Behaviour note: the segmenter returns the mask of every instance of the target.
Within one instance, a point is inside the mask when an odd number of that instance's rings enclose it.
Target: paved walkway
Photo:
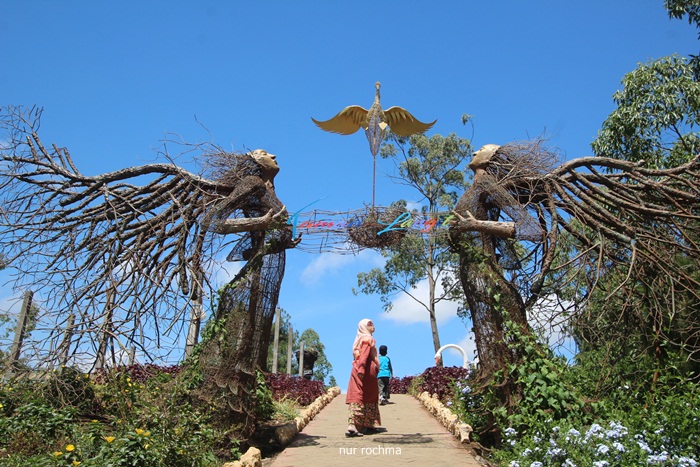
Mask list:
[[[344,394],[340,394],[318,414],[296,437],[294,441],[272,460],[271,467],[289,467],[390,466],[419,465],[428,466],[459,466],[482,467],[469,452],[428,412],[417,399],[410,395],[392,394],[390,404],[380,407],[382,426],[387,430],[377,434],[354,438],[346,438],[344,434],[347,428],[347,407]]]

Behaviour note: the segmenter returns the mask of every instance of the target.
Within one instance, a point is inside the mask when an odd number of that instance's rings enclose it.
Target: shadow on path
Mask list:
[[[346,438],[348,408],[345,403],[345,395],[341,394],[323,409],[283,451],[271,459],[266,459],[264,465],[275,467],[315,467],[370,466],[374,465],[391,466],[416,465],[431,466],[456,466],[483,467],[468,450],[443,427],[414,397],[407,395],[391,395],[392,404],[380,406],[383,431],[359,437]]]

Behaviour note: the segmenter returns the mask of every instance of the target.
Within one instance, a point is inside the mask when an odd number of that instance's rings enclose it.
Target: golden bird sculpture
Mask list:
[[[380,102],[380,82],[376,82],[376,91],[374,103],[368,110],[358,105],[352,105],[345,108],[329,120],[323,121],[312,120],[318,127],[326,131],[343,135],[349,135],[355,133],[361,127],[365,130],[373,157],[376,157],[380,145],[386,134],[387,125],[397,136],[407,137],[411,135],[423,133],[431,128],[437,122],[424,123],[416,119],[412,114],[402,107],[394,106],[386,110],[382,109]]]

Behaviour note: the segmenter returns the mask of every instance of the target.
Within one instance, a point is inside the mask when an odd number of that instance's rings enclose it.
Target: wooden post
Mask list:
[[[12,375],[13,368],[20,358],[21,350],[30,310],[32,305],[33,293],[32,291],[26,291],[24,297],[23,302],[18,319],[17,325],[8,363],[8,374]]]
[[[107,350],[111,339],[112,329],[112,318],[114,306],[113,304],[115,292],[113,287],[107,291],[106,300],[106,312],[99,339],[99,344],[96,358],[95,369],[100,370],[105,367]]]
[[[71,314],[68,319],[68,323],[64,332],[64,337],[60,345],[58,350],[59,354],[59,364],[62,368],[67,365],[69,353],[70,346],[75,319],[75,315]]]
[[[287,363],[287,375],[291,375],[292,358],[293,352],[293,344],[294,338],[292,325],[290,324],[289,329],[288,336],[288,340]]]
[[[304,350],[304,343],[302,340],[300,343],[299,356],[298,360],[299,370],[299,376],[303,378],[303,370]]]
[[[197,288],[195,296],[194,305],[191,311],[189,328],[185,346],[185,359],[189,357],[194,347],[198,342],[198,336],[200,331],[201,323],[205,316],[203,309],[203,296],[201,282],[202,278],[200,274],[199,278],[193,286]]]
[[[198,337],[202,321],[205,316],[201,302],[193,306],[190,317],[190,321],[187,338],[186,337],[185,354],[185,358],[189,357],[194,347],[198,342]]]
[[[273,350],[273,354],[272,373],[276,375],[278,368],[278,360],[279,340],[280,326],[281,312],[281,308],[278,307],[276,311],[275,328],[274,335]]]

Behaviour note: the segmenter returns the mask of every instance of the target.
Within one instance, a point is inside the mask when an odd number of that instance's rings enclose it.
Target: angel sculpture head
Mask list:
[[[280,169],[276,161],[276,156],[262,149],[256,149],[249,154],[257,163],[260,167],[262,172],[261,177],[268,188],[274,189],[274,179]]]
[[[470,169],[475,172],[479,169],[485,168],[497,151],[500,147],[500,145],[492,144],[486,144],[473,154],[473,159],[470,161],[469,166]]]

